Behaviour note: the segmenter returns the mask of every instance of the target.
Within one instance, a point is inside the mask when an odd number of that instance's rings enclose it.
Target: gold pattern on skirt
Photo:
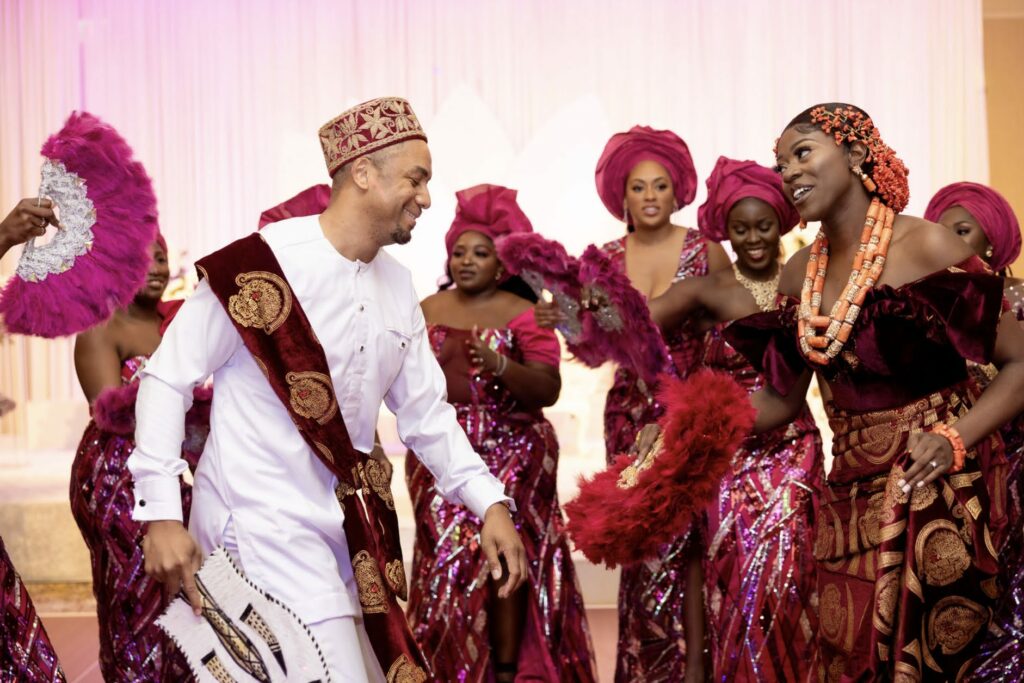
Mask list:
[[[365,550],[361,550],[353,558],[353,571],[356,581],[360,603],[364,613],[385,613],[389,611],[390,606],[380,570],[375,559]]]
[[[286,281],[272,273],[264,271],[252,271],[236,275],[235,283],[240,287],[240,291],[228,299],[228,311],[233,320],[243,327],[261,328],[266,334],[271,334],[282,325],[290,313],[292,306],[292,295]]]
[[[388,670],[386,677],[387,683],[424,683],[428,679],[427,674],[424,670],[413,662],[403,652],[395,661]]]
[[[923,527],[916,540],[915,547],[917,566],[921,568],[925,582],[929,585],[938,586],[946,586],[958,580],[970,566],[971,558],[955,524],[948,520],[939,519],[931,521]]]
[[[325,424],[337,414],[338,407],[334,394],[330,377],[324,374],[315,372],[290,372],[285,376],[290,388],[290,404],[294,412],[306,418],[312,419],[321,425]]]
[[[939,646],[945,655],[952,655],[958,653],[969,644],[983,627],[988,624],[990,617],[990,609],[961,596],[948,596],[938,601],[929,614],[927,626],[928,645],[931,650]]]
[[[898,568],[882,576],[877,582],[875,588],[875,611],[873,619],[873,625],[886,635],[891,635],[897,602],[899,596],[902,571]]]

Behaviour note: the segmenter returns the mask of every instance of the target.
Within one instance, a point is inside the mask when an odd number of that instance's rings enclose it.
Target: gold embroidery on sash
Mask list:
[[[240,288],[239,293],[228,297],[228,311],[233,320],[243,327],[261,328],[266,334],[271,334],[281,326],[290,314],[292,306],[292,296],[288,284],[280,277],[267,271],[253,271],[236,275],[235,282]]]
[[[385,577],[389,586],[396,595],[403,600],[407,600],[408,597],[406,577],[402,561],[399,559],[395,559],[385,564]]]
[[[374,560],[366,550],[361,550],[353,558],[353,572],[356,580],[360,603],[364,613],[385,613],[389,611],[390,606],[379,568],[375,559]]]
[[[327,375],[315,372],[290,372],[285,376],[290,388],[290,404],[294,412],[306,418],[313,419],[321,425],[325,424],[337,414],[338,406],[332,389],[331,380]]]
[[[396,659],[387,672],[386,679],[387,683],[425,683],[427,680],[427,674],[424,670],[409,659],[407,655],[403,653]]]

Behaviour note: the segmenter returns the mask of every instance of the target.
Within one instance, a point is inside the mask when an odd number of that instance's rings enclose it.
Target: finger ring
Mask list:
[[[933,468],[938,468],[938,465],[937,461],[934,460],[930,462],[930,463]]]

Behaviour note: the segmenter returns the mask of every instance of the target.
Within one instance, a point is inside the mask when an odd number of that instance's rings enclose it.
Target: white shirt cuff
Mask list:
[[[472,478],[460,487],[458,491],[459,498],[468,509],[482,521],[487,510],[496,503],[506,503],[512,511],[516,510],[515,502],[505,494],[504,487],[496,477],[488,473]]]
[[[183,521],[180,482],[177,477],[153,477],[135,482],[135,505],[132,516],[135,521],[147,521],[172,520]]]

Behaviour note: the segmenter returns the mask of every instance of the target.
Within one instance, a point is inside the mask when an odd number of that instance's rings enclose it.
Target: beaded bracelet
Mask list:
[[[948,474],[954,474],[959,472],[963,469],[966,457],[966,450],[962,438],[957,430],[953,427],[944,423],[939,423],[933,426],[932,431],[948,440],[953,450],[953,463],[947,471]]]

